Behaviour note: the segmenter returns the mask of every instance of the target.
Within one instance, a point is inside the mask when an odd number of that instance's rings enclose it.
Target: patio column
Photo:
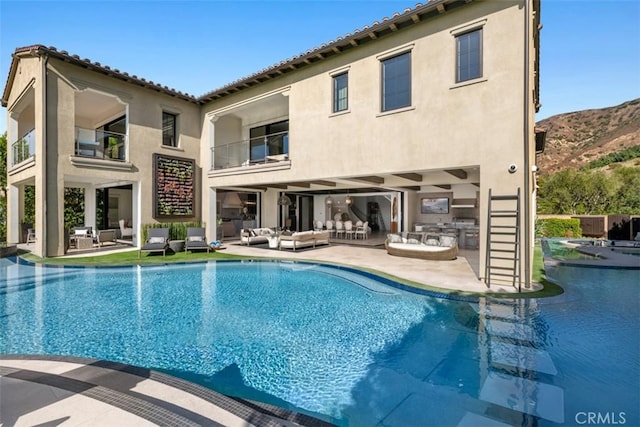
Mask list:
[[[12,185],[8,185],[7,202],[7,235],[6,237],[7,243],[17,243],[21,242],[23,238],[21,235],[21,225],[20,216],[22,205],[24,199],[21,195],[22,188]]]
[[[132,204],[131,208],[132,212],[132,225],[133,231],[132,242],[134,246],[139,246],[139,241],[141,233],[141,209],[140,209],[142,197],[141,194],[141,185],[139,181],[137,181],[132,183],[132,192],[131,196],[132,200]]]
[[[222,240],[223,236],[221,230],[218,233],[217,220],[217,191],[213,188],[209,187],[204,190],[207,192],[205,199],[208,203],[207,202],[206,215],[208,216],[204,217],[205,213],[203,211],[203,218],[206,225],[206,235],[212,237],[212,240]]]
[[[222,240],[223,237],[222,232],[218,233],[217,220],[217,191],[213,188],[203,185],[202,196],[202,208],[201,217],[206,229],[206,236],[212,240]],[[208,182],[208,171],[213,169],[214,161],[214,155],[213,148],[215,144],[215,124],[220,117],[213,114],[207,114],[206,117],[203,139],[207,143],[201,144],[202,174],[201,182],[205,183]]]
[[[93,230],[96,230],[96,193],[95,186],[89,184],[84,187],[84,226],[91,226]]]

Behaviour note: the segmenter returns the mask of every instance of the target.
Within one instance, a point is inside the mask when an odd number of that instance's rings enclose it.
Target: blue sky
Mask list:
[[[35,44],[50,46],[197,96],[382,19],[416,4],[416,0],[257,1],[22,1],[0,0],[0,80],[3,90],[14,48]],[[542,108],[537,116],[538,120],[558,113],[611,106],[640,97],[640,0],[542,0],[541,98]],[[6,109],[0,109],[0,134],[6,130]]]

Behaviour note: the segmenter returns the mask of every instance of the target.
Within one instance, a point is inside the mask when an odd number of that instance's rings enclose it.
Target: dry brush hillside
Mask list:
[[[537,155],[537,164],[543,176],[568,168],[578,168],[605,155],[619,151],[632,146],[640,145],[640,98],[613,107],[580,111],[556,115],[540,121],[535,125],[547,130],[545,153]]]

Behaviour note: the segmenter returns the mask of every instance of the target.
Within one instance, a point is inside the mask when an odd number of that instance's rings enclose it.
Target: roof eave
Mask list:
[[[385,18],[380,22],[375,22],[370,26],[366,26],[352,34],[349,33],[314,49],[309,50],[302,54],[288,59],[243,78],[235,81],[198,97],[197,101],[202,104],[216,100],[288,73],[318,62],[359,46],[364,43],[395,32],[409,26],[420,23],[426,18],[430,18],[447,12],[452,5],[464,5],[474,0],[434,0],[424,4],[419,3],[413,8],[407,8],[401,13],[394,14],[392,18]]]
[[[184,93],[179,91],[136,76],[137,75],[130,75],[117,69],[113,69],[108,66],[104,66],[97,62],[93,62],[88,59],[82,59],[77,55],[71,55],[65,51],[59,51],[53,47],[46,47],[42,45],[35,45],[16,49],[14,53],[9,73],[1,101],[3,107],[7,107],[9,95],[11,90],[20,58],[26,56],[34,57],[46,55],[77,66],[129,83],[149,89],[193,103],[197,103],[196,98],[192,95]]]

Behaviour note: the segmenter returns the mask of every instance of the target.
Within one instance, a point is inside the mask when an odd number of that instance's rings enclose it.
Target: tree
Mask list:
[[[582,215],[611,213],[616,203],[616,190],[617,186],[615,180],[607,176],[603,171],[578,171],[571,169],[566,169],[558,173],[541,179],[539,185],[538,211],[542,214],[582,214]]]
[[[616,197],[616,212],[622,214],[627,214],[640,215],[640,168],[636,167],[622,167],[614,169],[613,176],[616,181],[617,186]]]

